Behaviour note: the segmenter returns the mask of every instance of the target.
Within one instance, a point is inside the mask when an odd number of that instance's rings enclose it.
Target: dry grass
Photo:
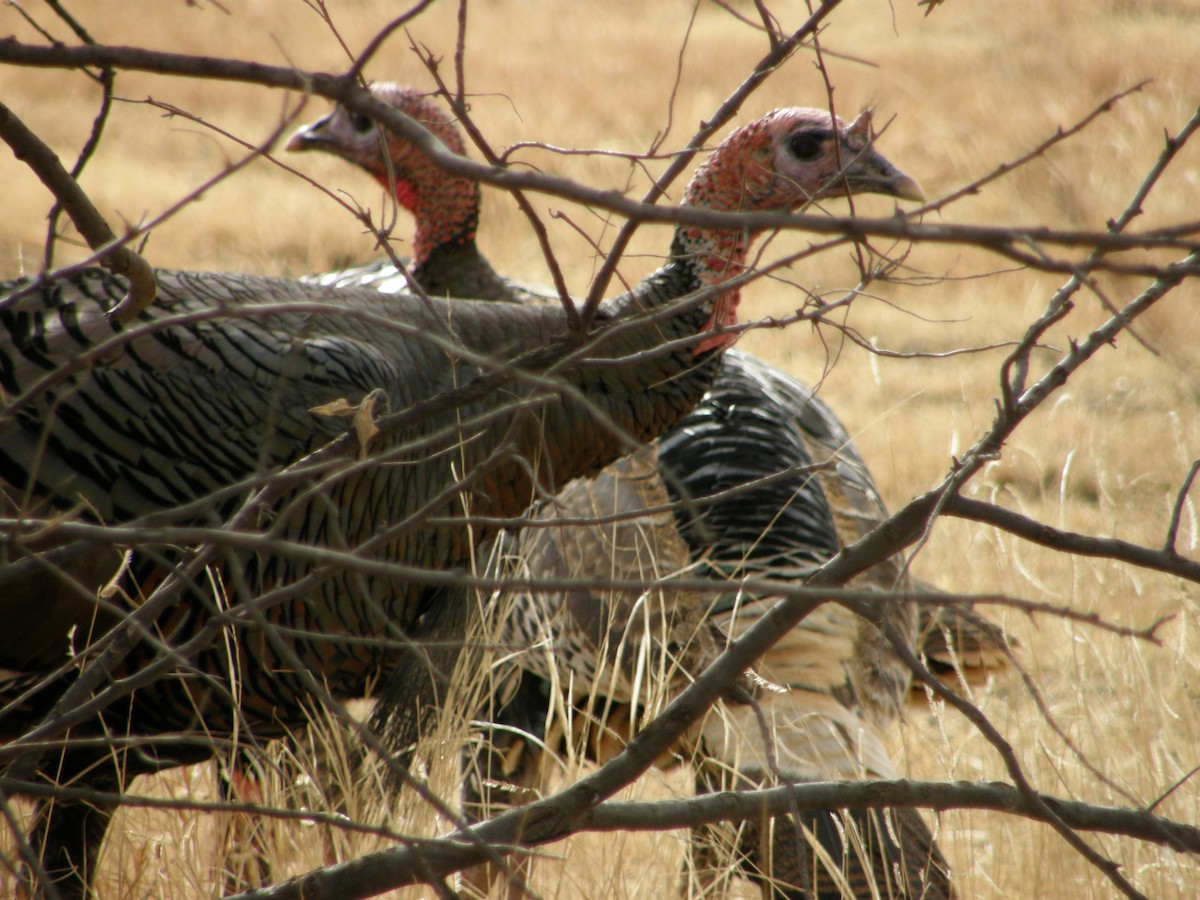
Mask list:
[[[894,121],[880,145],[936,198],[982,175],[1082,116],[1113,92],[1148,78],[1154,81],[1076,139],[944,213],[945,220],[1097,228],[1123,208],[1169,131],[1181,126],[1200,100],[1200,7],[1178,0],[975,3],[951,0],[924,19],[913,0],[861,0],[836,13],[825,40],[839,110],[850,113],[868,102]],[[1073,606],[1131,626],[1175,614],[1158,648],[1042,617],[1035,621],[1003,614],[1056,721],[1113,786],[1099,782],[1051,730],[1016,679],[990,686],[975,697],[1013,744],[1036,785],[1054,793],[1108,803],[1150,802],[1196,766],[1200,743],[1197,594],[1194,586],[1110,563],[1070,559],[976,526],[945,520],[913,563],[919,574],[951,590],[1000,592]],[[1175,491],[1200,447],[1195,285],[1182,289],[1138,328],[1155,353],[1127,338],[1103,354],[1021,429],[971,492],[1063,527],[1159,545]],[[547,0],[534,15],[514,0],[472,5],[467,73],[477,119],[497,144],[533,139],[559,145],[640,151],[664,127],[677,57],[693,7],[687,3],[613,2],[598,6]],[[885,359],[839,343],[837,331],[796,328],[748,335],[742,346],[810,381],[823,379],[823,395],[847,422],[893,506],[932,485],[991,420],[1000,352],[937,359]],[[263,162],[214,189],[155,231],[146,252],[153,265],[296,274],[373,256],[371,243],[343,211],[298,179]],[[889,285],[854,304],[849,323],[888,349],[935,352],[1014,339],[1042,307],[1062,278],[1002,270],[1000,259],[966,248],[922,246],[907,259],[913,276],[954,276],[925,285]],[[206,2],[90,0],[72,5],[98,40],[336,70],[346,59],[311,10],[296,0],[228,4],[234,14]],[[238,151],[191,124],[168,120],[146,105],[121,104],[83,184],[115,222],[153,215],[217,172]],[[996,815],[953,813],[940,816],[940,837],[963,897],[1110,896],[1114,890],[1045,827]],[[211,870],[222,853],[216,816],[123,812],[106,847],[103,897],[204,896],[218,884]],[[681,837],[590,837],[550,848],[534,884],[545,898],[666,896],[677,876]],[[761,40],[717,7],[704,4],[697,14],[674,108],[673,141],[680,141],[741,79],[764,50]],[[73,159],[92,119],[97,91],[82,75],[0,67],[0,96],[67,159]],[[182,106],[254,142],[269,133],[292,98],[238,86],[122,74],[118,92],[130,100],[150,96]],[[1002,778],[996,755],[957,715],[916,709],[895,739],[901,769],[921,778]],[[2,164],[5,215],[0,218],[0,273],[38,268],[48,196],[23,166],[7,157]],[[1196,861],[1131,840],[1094,840],[1152,897],[1193,897],[1200,874]],[[489,192],[481,243],[503,271],[532,281],[547,280],[537,248],[508,198]],[[1146,224],[1193,220],[1200,192],[1200,149],[1192,146],[1144,211]],[[785,65],[743,110],[742,122],[773,106],[823,103],[824,88],[807,55]],[[523,160],[595,185],[626,187],[629,167],[610,160],[528,152]],[[332,4],[349,46],[358,48],[401,7],[379,0]],[[595,265],[591,249],[566,223],[554,221],[551,234],[573,289],[584,290]],[[330,159],[284,160],[379,209],[379,191]],[[446,3],[418,18],[410,32],[452,65],[455,9]],[[843,253],[807,262],[790,277],[817,290],[847,288],[855,276]],[[431,82],[398,36],[368,74],[428,86]],[[281,855],[297,871],[321,862],[318,829],[279,829]],[[747,293],[746,316],[785,312],[801,304],[796,291],[763,282]],[[620,271],[630,282],[654,266],[667,232],[646,227]],[[211,794],[209,767],[134,788],[140,791]],[[1188,822],[1200,822],[1200,791],[1188,781],[1160,810]],[[613,233],[587,211],[536,198],[540,212],[560,208],[601,244]],[[1052,341],[1059,346],[1104,316],[1091,297]],[[1178,547],[1194,556],[1199,532],[1189,503]],[[30,34],[10,6],[0,11],[0,33]],[[1105,279],[1104,290],[1118,302],[1138,287],[1135,281]],[[675,777],[647,790],[687,792],[686,780]],[[780,4],[785,26],[798,24],[798,9]],[[887,201],[861,202],[867,213],[887,214]],[[369,841],[354,839],[341,853],[361,853]],[[772,251],[804,239],[780,238]]]

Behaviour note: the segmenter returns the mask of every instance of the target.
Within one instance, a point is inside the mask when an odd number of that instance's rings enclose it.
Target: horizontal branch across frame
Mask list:
[[[873,809],[902,806],[942,811],[953,809],[995,810],[1043,821],[1045,816],[1014,787],[1000,782],[925,782],[897,780],[811,783],[756,791],[718,793],[701,797],[647,803],[607,801],[571,820],[569,829],[554,810],[562,794],[505,813],[471,829],[472,835],[486,845],[511,847],[518,839],[524,848],[544,845],[578,832],[669,830],[710,822],[755,819],[764,814],[786,813],[798,809]],[[477,842],[466,843],[464,834],[417,841],[409,848],[382,851],[268,888],[237,895],[227,900],[326,900],[365,897],[387,890],[447,877],[483,861]],[[1200,853],[1200,828],[1182,824],[1144,810],[1103,806],[1038,794],[1039,799],[1073,829],[1130,836],[1184,852]]]
[[[439,139],[393,107],[374,98],[350,76],[339,76],[226,58],[169,53],[134,47],[95,45],[69,46],[38,46],[11,39],[0,40],[0,62],[48,69],[105,66],[171,76],[212,78],[294,90],[325,97],[376,120],[409,141],[446,172],[505,188],[530,190],[617,213],[641,221],[730,229],[797,229],[852,239],[881,238],[979,246],[1039,270],[1069,273],[1097,271],[1152,277],[1177,273],[1173,266],[1123,262],[1102,256],[1084,261],[1050,260],[1030,250],[1039,246],[1095,250],[1111,253],[1137,249],[1200,252],[1200,221],[1182,224],[1161,233],[1129,234],[1028,226],[930,225],[912,221],[911,216],[880,218],[839,217],[773,213],[727,213],[675,206],[659,206],[630,199],[619,191],[590,188],[559,176],[482,164],[450,152]],[[1192,265],[1184,274],[1200,274],[1200,267]]]

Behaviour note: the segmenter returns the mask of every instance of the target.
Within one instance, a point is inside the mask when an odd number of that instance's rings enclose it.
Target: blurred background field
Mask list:
[[[1076,137],[929,220],[1098,229],[1122,211],[1163,144],[1200,105],[1200,5],[1182,0],[946,1],[927,16],[914,0],[851,0],[833,14],[821,40],[838,110],[846,119],[868,104],[887,127],[879,146],[936,200],[1026,152],[1121,90],[1146,84]],[[1058,724],[1107,783],[1088,770],[1047,724],[1016,677],[978,689],[975,698],[1016,749],[1036,785],[1050,793],[1117,805],[1150,804],[1200,763],[1197,587],[1110,562],[1068,558],[970,523],[941,519],[913,563],[916,573],[948,590],[1001,593],[1063,605],[1133,627],[1173,614],[1158,647],[1056,620],[996,611],[1020,642],[1019,655]],[[815,384],[846,422],[893,508],[935,484],[992,420],[1003,350],[942,355],[1017,339],[1064,278],[1025,271],[978,249],[928,244],[911,250],[897,284],[879,284],[852,304],[845,323],[881,348],[923,358],[874,356],[830,327],[754,331],[739,345]],[[469,5],[465,69],[473,116],[495,148],[526,140],[564,147],[641,152],[669,126],[664,149],[679,147],[767,52],[764,37],[717,4],[493,0]],[[1195,283],[1173,294],[1128,336],[1094,360],[1022,428],[969,492],[1066,529],[1161,546],[1176,492],[1200,448],[1200,344]],[[116,81],[120,102],[82,183],[114,225],[153,217],[191,193],[244,151],[200,126],[140,102],[149,97],[179,107],[254,144],[265,139],[300,98],[260,88],[131,73]],[[154,231],[144,251],[152,265],[296,275],[374,257],[372,239],[349,214],[300,178],[261,159],[188,204]],[[339,72],[347,53],[303,0],[88,0],[67,5],[98,41]],[[1114,889],[1046,827],[992,814],[957,812],[938,817],[938,834],[963,897],[1105,897]],[[221,825],[215,816],[121,812],[117,826],[133,839],[106,844],[104,897],[204,896],[216,890]],[[533,883],[543,897],[654,897],[667,895],[677,880],[683,835],[591,836],[548,849]],[[0,98],[68,161],[73,161],[95,114],[99,91],[83,74],[0,66]],[[997,756],[970,726],[937,705],[911,709],[894,742],[901,769],[918,778],[1002,779]],[[1,154],[0,278],[40,269],[49,195],[23,165]],[[390,40],[366,71],[371,78],[434,86],[409,44],[430,48],[452,80],[458,7],[438,2]],[[851,253],[835,249],[746,290],[742,318],[788,314],[806,299],[789,281],[833,299],[857,280]],[[534,196],[572,290],[583,295],[598,262],[590,241],[606,246],[619,224],[556,199]],[[501,272],[536,283],[549,281],[537,244],[510,197],[487,188],[480,243]],[[1094,839],[1144,892],[1155,897],[1194,897],[1200,876],[1198,861],[1131,840]],[[515,160],[595,186],[644,194],[648,177],[619,158],[521,150]],[[1200,147],[1188,147],[1146,204],[1137,228],[1194,220],[1200,205]],[[743,123],[776,106],[828,103],[812,54],[801,52],[772,76],[735,119]],[[279,153],[280,161],[388,217],[379,188],[342,163]],[[381,0],[342,0],[327,7],[347,46],[357,51],[404,6]],[[665,228],[645,226],[619,269],[631,283],[656,266],[670,239]],[[315,829],[279,826],[295,872],[322,862]],[[1080,295],[1079,309],[1049,340],[1058,349],[1107,317],[1093,296]],[[210,767],[136,786],[145,792],[213,794]],[[1200,823],[1200,789],[1189,779],[1158,807],[1167,816]],[[1191,501],[1184,510],[1177,549],[1194,558],[1200,532]],[[690,791],[685,778],[653,775],[638,796]],[[1104,277],[1099,285],[1118,304],[1140,289],[1139,279]],[[0,7],[0,35],[36,36],[12,6]],[[788,31],[803,22],[803,5],[779,2],[773,8]],[[767,260],[804,245],[806,236],[789,233],[768,245]],[[888,215],[892,201],[869,197],[855,203],[862,215]],[[327,107],[313,98],[298,117],[309,122]],[[404,218],[395,228],[397,253],[406,254]],[[44,23],[53,17],[32,0],[24,5]],[[60,242],[58,263],[83,254]],[[754,20],[752,3],[731,8]]]

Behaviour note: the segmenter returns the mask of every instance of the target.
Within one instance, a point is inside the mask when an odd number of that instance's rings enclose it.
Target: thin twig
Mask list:
[[[1192,464],[1176,496],[1163,547],[1164,553],[1168,554],[1173,558],[1178,558],[1176,547],[1179,527],[1183,511],[1187,498],[1198,472],[1200,472],[1200,460],[1196,460]]]
[[[686,168],[692,158],[714,133],[736,114],[747,97],[798,48],[803,40],[814,33],[822,21],[840,4],[841,0],[823,0],[816,12],[786,40],[779,41],[755,67],[751,73],[694,135],[687,145],[684,153],[676,157],[647,193],[641,205],[652,205],[665,194],[666,189]],[[631,217],[619,231],[609,252],[593,280],[581,314],[586,324],[595,314],[611,280],[613,273],[641,221]]]
[[[454,114],[477,148],[493,166],[501,166],[501,160],[470,116],[463,94],[461,60],[462,44],[465,40],[465,3],[460,8],[459,44],[455,54],[457,75],[460,80],[453,94],[440,76],[437,62],[431,53],[419,50],[414,44],[413,49],[422,59],[430,73],[434,78],[441,94],[450,104]],[[571,331],[581,332],[583,324],[571,299],[564,274],[551,245],[547,230],[523,191],[513,188],[510,193],[533,230],[551,275],[551,279],[567,319],[568,327]]]
[[[346,73],[346,77],[355,80],[359,79],[366,65],[374,56],[383,45],[393,32],[410,22],[428,8],[435,0],[419,0],[410,10],[393,20],[376,34],[355,60],[351,67]]]

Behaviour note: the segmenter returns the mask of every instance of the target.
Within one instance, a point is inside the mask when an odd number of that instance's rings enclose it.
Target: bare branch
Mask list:
[[[1041,810],[1010,785],[996,782],[976,783],[867,780],[794,785],[760,791],[734,792],[713,796],[642,803],[608,801],[596,807],[588,819],[589,830],[630,830],[680,828],[693,824],[731,819],[750,819],[764,812],[771,814],[787,813],[793,804],[802,809],[915,807],[939,811],[973,808],[1009,812],[1045,822]],[[1200,852],[1200,828],[1157,817],[1143,809],[1124,809],[1100,806],[1041,794],[1038,799],[1074,829],[1126,835],[1183,852]]]
[[[1176,549],[1178,531],[1184,506],[1197,474],[1200,470],[1200,460],[1196,460],[1192,464],[1177,494],[1173,508],[1164,543],[1163,552],[1175,558],[1179,558]]]
[[[126,325],[153,302],[157,288],[152,269],[141,257],[126,245],[131,235],[118,239],[70,173],[63,168],[56,154],[22,123],[8,107],[0,102],[0,138],[9,144],[17,158],[27,163],[56,198],[92,249],[98,251],[98,261],[115,274],[127,277],[130,282],[129,292],[111,312],[111,319]]]
[[[820,24],[839,4],[841,0],[823,0],[818,8],[801,27],[785,40],[778,41],[744,81],[721,105],[716,112],[693,136],[683,154],[677,157],[646,194],[642,205],[652,204],[664,195],[666,189],[687,167],[694,155],[714,133],[735,115],[747,96],[795,51],[804,39],[814,33]],[[608,287],[615,269],[639,223],[636,219],[630,218],[617,235],[607,257],[595,277],[582,311],[582,319],[589,323]]]
[[[1018,158],[1000,164],[996,169],[921,209],[921,213],[940,210],[966,196],[976,195],[988,184],[1008,175],[1032,161],[1045,156],[1050,149],[1080,133],[1102,116],[1112,111],[1119,102],[1136,93],[1140,93],[1148,82],[1142,81],[1130,88],[1114,93],[1087,114],[1066,129],[1060,128],[1052,135]]]
[[[1052,815],[1075,829],[1128,836],[1183,852],[1200,852],[1200,829],[1157,816],[1146,810],[1107,807],[1040,794],[1032,801],[1010,785],[998,783],[871,781],[802,784],[759,791],[729,792],[701,797],[645,803],[606,801],[572,822],[571,833],[678,829],[707,822],[748,820],[800,810],[884,808],[906,806],[937,810],[982,809],[1011,813],[1044,822]],[[344,864],[335,871],[319,870],[272,888],[240,894],[228,900],[317,900],[367,896],[403,886],[422,883],[430,871],[443,878],[483,861],[460,833],[443,839],[414,842],[412,849],[384,851]],[[556,804],[564,804],[572,787],[553,797],[513,810],[470,830],[488,844],[513,851],[518,841],[523,849],[561,840],[567,833],[547,833],[540,827]]]
[[[1200,583],[1200,563],[1179,555],[1168,543],[1168,548],[1157,550],[1117,539],[1096,537],[1062,530],[991,503],[955,495],[948,498],[942,508],[945,514],[992,525],[1042,546],[1082,556],[1110,558]],[[1198,466],[1193,465],[1189,478],[1194,476]]]
[[[1042,271],[1069,273],[1101,271],[1155,278],[1192,277],[1200,267],[1188,259],[1172,265],[1115,262],[1099,258],[1076,261],[1050,259],[1022,249],[1028,247],[1088,248],[1106,253],[1142,249],[1200,251],[1200,223],[1165,233],[1131,235],[1029,226],[928,225],[897,216],[881,219],[764,213],[743,214],[684,207],[662,207],[651,204],[711,135],[735,113],[747,95],[782,61],[774,54],[763,60],[744,84],[731,96],[674,161],[645,202],[630,201],[616,192],[582,187],[569,180],[533,172],[483,165],[452,153],[423,128],[345,78],[239,61],[173,54],[123,47],[39,47],[11,40],[0,40],[0,62],[45,67],[101,65],[180,76],[199,76],[288,88],[324,96],[377,120],[410,141],[446,172],[506,188],[529,189],[617,212],[637,222],[660,222],[729,230],[799,229],[857,240],[873,237],[927,242],[974,245]],[[828,0],[813,17],[823,17],[839,0]],[[780,53],[799,44],[799,32],[781,46]],[[599,274],[589,296],[603,297]],[[617,240],[609,254],[616,254],[628,242]],[[816,25],[811,19],[801,31]]]
[[[358,56],[346,74],[349,79],[359,80],[366,65],[395,31],[409,23],[432,5],[433,0],[421,0],[405,13],[395,18],[382,29],[377,34]]]

